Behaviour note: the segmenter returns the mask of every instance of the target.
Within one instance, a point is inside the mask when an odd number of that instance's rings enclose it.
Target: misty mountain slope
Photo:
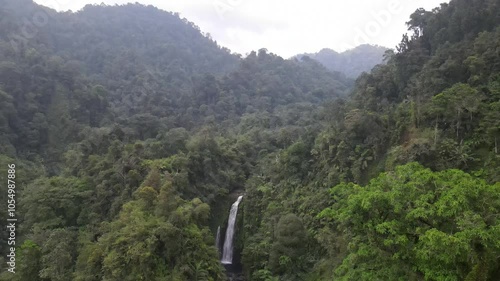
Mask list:
[[[206,72],[223,73],[237,66],[238,56],[230,54],[230,50],[220,46],[212,39],[201,32],[199,28],[193,23],[175,13],[164,11],[150,5],[132,4],[118,6],[88,5],[78,12],[68,12],[60,13],[37,4],[29,0],[14,1],[10,0],[2,0],[7,2],[3,9],[15,17],[8,17],[4,22],[4,26],[16,26],[17,28],[4,30],[12,33],[10,37],[21,34],[27,28],[33,28],[33,36],[27,36],[28,44],[34,43],[45,46],[49,52],[84,62],[89,72],[96,73],[103,73],[106,69],[106,62],[118,59],[124,55],[141,57],[141,62],[152,70],[158,68],[164,70],[174,65],[189,74]],[[42,24],[34,24],[38,20]]]
[[[189,129],[200,127],[210,120],[236,122],[244,114],[265,111],[274,112],[275,107],[307,102],[318,105],[325,101],[346,95],[354,82],[337,73],[331,73],[319,64],[312,61],[285,60],[264,50],[254,52],[244,59],[232,54],[201,33],[195,25],[171,13],[140,4],[119,6],[88,6],[76,13],[67,12],[59,13],[26,0],[16,2],[9,0],[1,11],[7,15],[2,20],[2,39],[0,43],[0,83],[6,96],[6,108],[12,107],[13,111],[5,111],[5,133],[2,139],[5,145],[1,151],[9,155],[42,155],[50,158],[60,156],[61,151],[52,147],[68,144],[80,138],[76,132],[87,126],[96,127],[117,123],[137,133],[136,138],[154,137],[161,128],[182,127]],[[25,27],[25,21],[38,13],[46,13],[48,19],[45,25],[38,26],[35,33],[13,45],[9,39],[20,35]],[[53,120],[59,115],[68,129],[60,130],[63,125]],[[60,138],[51,137],[58,129],[62,133]]]
[[[300,54],[295,57],[300,58],[307,56],[319,62],[332,71],[337,71],[343,73],[348,77],[352,78],[356,78],[363,72],[368,72],[376,65],[382,63],[384,54],[389,49],[384,47],[365,44],[340,53],[330,49],[323,49],[317,53],[305,54]]]
[[[99,72],[110,71],[106,66],[99,64],[109,60],[118,59],[122,56],[131,56],[130,60],[136,56],[142,59],[141,63],[154,70],[165,71],[171,68],[180,68],[188,75],[195,73],[209,72],[214,73],[224,73],[235,68],[239,57],[230,54],[228,49],[217,45],[215,41],[201,33],[200,29],[193,23],[185,19],[181,19],[178,14],[163,11],[151,6],[134,5],[130,4],[122,6],[94,6],[88,5],[72,16],[65,17],[62,23],[73,27],[68,30],[70,36],[62,30],[59,36],[55,38],[57,43],[57,50],[84,62],[91,67],[92,72]],[[99,61],[99,56],[115,56]],[[80,46],[87,46],[92,48],[91,50],[83,49]],[[94,57],[88,55],[93,53]]]

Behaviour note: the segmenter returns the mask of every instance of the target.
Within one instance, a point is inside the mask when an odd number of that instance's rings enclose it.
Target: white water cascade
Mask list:
[[[233,240],[235,231],[235,225],[238,209],[238,207],[243,197],[244,196],[239,196],[236,202],[233,203],[230,211],[226,233],[223,249],[223,253],[221,261],[222,264],[232,264],[233,256]]]

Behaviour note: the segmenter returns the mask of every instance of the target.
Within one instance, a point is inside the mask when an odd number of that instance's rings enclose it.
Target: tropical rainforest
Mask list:
[[[261,281],[399,280],[404,281],[500,281],[500,1],[496,0],[453,0],[430,11],[419,9],[408,17],[408,32],[395,49],[384,50],[371,66],[363,57],[372,57],[373,48],[359,48],[344,69],[330,69],[306,54],[286,60],[262,48],[244,56],[232,53],[191,22],[174,13],[139,4],[114,6],[88,5],[78,12],[57,12],[28,0],[0,0],[0,193],[2,226],[8,221],[7,201],[16,198],[15,274],[9,271],[10,233],[0,232],[0,280],[27,281],[137,281],[228,280],[231,269],[223,266],[215,243],[217,228],[226,229],[229,209],[238,196],[243,195],[236,223],[234,264],[238,264],[236,280]],[[15,165],[15,194],[7,192],[7,183]]]

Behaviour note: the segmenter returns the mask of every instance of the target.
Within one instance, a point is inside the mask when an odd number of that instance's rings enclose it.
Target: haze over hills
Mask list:
[[[186,128],[199,127],[205,123],[204,119],[213,116],[219,122],[264,109],[272,113],[276,106],[304,102],[318,103],[347,93],[352,81],[336,73],[331,73],[317,63],[286,60],[262,50],[253,53],[243,60],[201,33],[196,25],[174,14],[157,9],[152,6],[128,5],[111,7],[89,5],[77,13],[58,13],[25,0],[17,2],[9,0],[3,9],[10,15],[2,19],[5,39],[13,38],[3,44],[3,63],[0,68],[3,90],[12,95],[13,104],[19,116],[9,127],[10,143],[18,153],[29,155],[33,153],[45,155],[50,132],[30,129],[35,114],[37,122],[48,123],[53,127],[55,123],[46,119],[57,110],[50,106],[58,102],[59,116],[68,116],[68,121],[83,126],[97,127],[118,121],[126,127],[138,125],[149,129],[147,136],[156,136],[158,128],[181,127]],[[46,25],[38,27],[35,35],[29,38],[15,37],[25,27],[22,19],[41,10],[50,14],[50,19]],[[47,83],[44,89],[39,89],[40,83],[27,77],[38,77]],[[75,140],[75,133],[68,134],[68,143]],[[26,81],[21,87],[15,82],[16,78]],[[22,108],[32,108],[33,112],[29,115]],[[27,97],[34,94],[40,98]]]
[[[215,0],[211,1],[199,0],[141,0],[140,3],[153,5],[163,10],[179,12],[184,17],[195,23],[205,32],[209,32],[219,43],[235,52],[245,55],[254,50],[264,48],[285,58],[289,58],[300,53],[312,53],[327,47],[337,50],[344,50],[352,48],[360,44],[367,43],[393,47],[397,45],[401,39],[401,35],[406,32],[405,23],[412,12],[421,7],[429,10],[448,0],[429,0],[407,1],[375,0],[364,2],[361,7],[357,1],[346,1],[338,5],[332,6],[330,2],[316,1],[314,5],[310,5],[303,0],[296,0],[288,1],[286,5],[279,1],[255,0],[250,1],[234,0]],[[122,0],[34,0],[39,4],[48,6],[60,11],[78,11],[87,4],[103,4],[110,5],[132,3],[136,1]]]
[[[15,204],[15,212],[0,212],[0,222],[16,217],[16,231],[0,231],[0,281],[75,281],[197,280],[228,281],[430,280],[496,281],[500,279],[500,155],[500,3],[496,0],[454,0],[431,11],[420,9],[409,15],[408,27],[413,35],[405,35],[395,51],[385,52],[385,63],[377,64],[384,48],[364,45],[341,55],[327,49],[308,57],[285,59],[260,48],[242,59],[200,32],[196,25],[172,13],[136,3],[118,6],[88,5],[82,11],[58,13],[27,0],[0,0],[0,180],[10,185],[1,185],[0,201]],[[327,61],[339,71],[326,69]]]
[[[324,48],[317,53],[308,54],[308,53],[295,56],[300,59],[304,56],[307,56],[319,62],[332,71],[337,71],[343,73],[348,77],[355,79],[363,72],[369,72],[374,66],[383,62],[385,52],[390,49],[380,46],[376,46],[365,44],[366,45],[361,45],[349,50],[339,53],[331,49]]]

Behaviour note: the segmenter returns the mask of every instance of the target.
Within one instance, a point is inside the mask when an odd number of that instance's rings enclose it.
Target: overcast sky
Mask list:
[[[70,10],[77,11],[87,4],[124,4],[130,2],[149,4],[168,11],[179,12],[184,17],[198,25],[202,31],[209,33],[221,45],[243,55],[251,51],[266,48],[270,51],[286,58],[303,52],[316,52],[324,48],[330,48],[340,52],[364,43],[375,44],[393,48],[397,45],[406,29],[405,23],[412,12],[421,7],[429,10],[448,0],[345,0],[341,1],[325,0],[212,0],[54,0],[34,0],[38,3],[62,11]]]

